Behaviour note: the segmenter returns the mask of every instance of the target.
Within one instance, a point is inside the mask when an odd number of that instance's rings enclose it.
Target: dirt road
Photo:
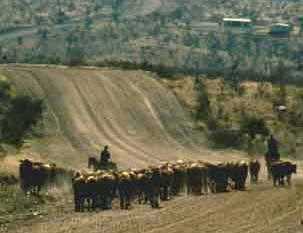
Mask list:
[[[38,232],[43,233],[49,232],[56,233],[70,232],[77,233],[88,231],[92,233],[108,232],[115,233],[198,233],[202,232],[211,233],[217,232],[218,233],[265,233],[280,232],[299,233],[303,232],[303,227],[300,223],[302,218],[303,190],[303,178],[295,177],[292,187],[277,188],[273,188],[271,183],[266,182],[264,170],[263,172],[260,183],[256,185],[248,185],[247,191],[231,191],[227,193],[203,195],[204,196],[188,196],[184,194],[169,201],[160,203],[162,208],[153,211],[148,205],[142,205],[134,204],[130,210],[123,211],[118,208],[118,203],[115,203],[113,210],[106,211],[79,213],[74,213],[73,210],[72,202],[67,199],[59,204],[40,209],[41,216],[29,221],[22,221],[16,222],[16,233]]]

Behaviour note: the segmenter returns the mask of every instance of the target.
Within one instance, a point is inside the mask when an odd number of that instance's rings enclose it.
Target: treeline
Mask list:
[[[140,70],[149,71],[157,74],[160,78],[164,78],[173,79],[184,76],[191,76],[195,77],[203,75],[209,78],[223,78],[227,81],[235,85],[239,82],[247,81],[264,82],[268,82],[278,84],[303,84],[303,80],[299,79],[290,79],[286,76],[281,75],[286,73],[285,72],[283,65],[276,67],[272,70],[271,75],[249,74],[245,74],[240,72],[232,76],[228,73],[227,74],[221,70],[202,69],[197,68],[175,67],[170,67],[163,65],[159,64],[152,64],[147,62],[141,63],[134,62],[125,60],[104,60],[94,64],[92,64],[98,67],[107,67],[118,68],[124,70]]]

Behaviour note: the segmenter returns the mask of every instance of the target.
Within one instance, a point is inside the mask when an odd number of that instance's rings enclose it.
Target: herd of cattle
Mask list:
[[[173,163],[166,162],[159,165],[150,166],[143,169],[132,169],[125,171],[108,170],[86,171],[82,171],[71,173],[59,168],[54,164],[46,164],[34,162],[27,159],[20,162],[20,183],[23,190],[37,195],[44,185],[54,185],[60,176],[71,177],[74,197],[75,211],[82,212],[87,208],[88,210],[105,209],[111,209],[113,198],[120,198],[120,209],[128,209],[132,201],[136,200],[140,203],[149,203],[153,209],[159,207],[159,202],[168,200],[178,195],[182,191],[186,190],[187,194],[202,194],[222,192],[227,191],[229,188],[239,190],[245,190],[245,185],[248,175],[250,175],[251,182],[257,182],[261,165],[258,160],[253,160],[248,163],[244,162],[231,162],[214,164],[208,162],[198,161],[192,162],[180,160]],[[272,176],[274,186],[279,185],[284,185],[285,178],[290,185],[291,179],[291,174],[296,172],[296,165],[285,161],[278,161],[272,163],[269,170]]]
[[[60,167],[57,167],[55,163],[48,164],[39,162],[34,162],[28,159],[20,160],[19,172],[20,184],[21,187],[26,193],[29,192],[32,194],[38,195],[42,188],[43,187],[47,187],[51,186],[58,185],[62,179],[73,176],[73,171],[68,171]]]

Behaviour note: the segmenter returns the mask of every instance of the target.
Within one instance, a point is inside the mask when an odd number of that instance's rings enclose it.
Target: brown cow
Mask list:
[[[147,185],[148,189],[149,196],[149,200],[152,208],[159,208],[159,201],[161,185],[161,177],[160,168],[157,166],[151,166],[149,172],[149,177]]]
[[[149,174],[147,170],[148,169],[143,169],[137,172],[137,178],[135,182],[136,196],[137,194],[138,201],[140,205],[143,202],[145,204],[147,203],[149,195],[148,190],[148,186]]]
[[[49,184],[55,180],[55,165],[44,164],[40,162],[33,162],[28,159],[24,159],[26,160],[20,160],[19,172],[21,189],[22,188],[25,192],[29,192],[32,194],[39,195],[40,190],[41,192],[42,187]]]
[[[134,191],[133,189],[134,185],[132,176],[131,176],[130,172],[124,171],[119,174],[119,185],[118,185],[120,200],[120,208],[123,209],[127,209],[129,208],[131,203],[130,203],[132,195]]]
[[[97,181],[97,185],[96,190],[97,188],[96,196],[97,194],[97,200],[101,201],[101,208],[104,209],[111,209],[112,207],[112,200],[115,195],[116,189],[118,187],[118,183],[119,177],[114,171],[97,171],[96,173]]]
[[[171,190],[172,195],[178,195],[183,189],[185,185],[186,179],[186,166],[184,162],[182,161],[176,161],[178,162],[172,165],[173,173],[173,179],[172,183]]]
[[[57,167],[55,163],[50,163],[50,164],[39,162],[34,162],[28,159],[23,159],[25,160],[20,160],[19,171],[20,181],[20,185],[22,189],[27,193],[28,192],[38,195],[42,188],[51,186],[58,185],[64,180],[72,178],[73,174],[63,168]]]
[[[171,189],[173,181],[173,176],[174,172],[169,163],[165,163],[159,167],[160,171],[160,197],[161,201],[165,201],[170,199],[172,194]]]
[[[206,165],[200,162],[196,162],[198,163],[190,163],[187,168],[187,193],[189,194],[193,193],[194,194],[198,194],[198,195],[202,194],[202,189],[204,189],[204,192],[207,193],[207,172],[208,170]]]
[[[78,172],[79,173],[76,173],[72,180],[73,186],[74,199],[75,207],[75,211],[78,212],[83,212],[84,210],[84,205],[86,196],[87,198],[86,187],[86,179],[84,175],[82,175]]]
[[[216,165],[209,163],[206,164],[207,167],[208,175],[210,190],[214,193],[219,192],[223,192],[227,191],[228,183],[228,176],[229,178],[228,170],[226,164],[220,163]]]
[[[114,190],[117,180],[116,176],[111,172],[99,170],[95,172],[77,172],[73,179],[74,200],[75,204],[75,211],[84,211],[85,202],[87,205],[87,210],[96,210],[96,208],[100,206],[103,209],[110,209],[112,205],[112,201]],[[100,205],[97,204],[100,203]]]

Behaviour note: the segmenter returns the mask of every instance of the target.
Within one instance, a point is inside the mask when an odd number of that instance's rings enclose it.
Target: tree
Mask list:
[[[23,43],[23,37],[18,37],[17,40],[18,45],[21,46]]]
[[[261,135],[266,136],[269,134],[269,131],[264,120],[265,119],[254,117],[244,117],[240,123],[240,131],[241,135],[249,135],[253,140],[257,134]]]
[[[1,130],[1,143],[11,144],[17,147],[21,146],[25,137],[32,129],[42,119],[42,115],[44,110],[44,104],[42,99],[33,97],[33,96],[23,94],[19,94],[9,100],[9,104],[1,116],[0,124]]]
[[[196,78],[195,79],[195,89],[197,93],[198,98],[197,96],[198,108],[196,114],[196,118],[198,119],[207,120],[208,118],[209,107],[210,103],[207,91],[202,79],[198,77]]]
[[[24,139],[32,130],[42,119],[42,115],[45,108],[44,103],[42,99],[38,97],[34,97],[28,94],[22,94],[12,95],[12,89],[11,84],[5,79],[0,79],[0,148],[2,148],[3,144],[9,144],[18,148],[22,145]]]

